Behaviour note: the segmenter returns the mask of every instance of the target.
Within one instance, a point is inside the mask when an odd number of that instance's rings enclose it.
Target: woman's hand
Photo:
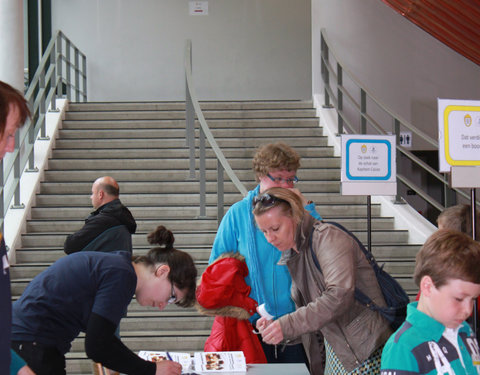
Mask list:
[[[31,368],[26,365],[21,368],[20,369],[17,373],[17,375],[35,375],[35,374]]]
[[[277,321],[273,321],[265,327],[261,332],[262,338],[265,343],[275,345],[275,344],[279,344],[284,338],[280,323]]]
[[[262,333],[265,328],[270,324],[271,324],[272,321],[264,317],[262,317],[258,319],[256,323],[256,327],[259,332]],[[257,309],[258,311],[258,308]]]
[[[156,362],[156,375],[180,375],[182,371],[182,367],[180,363],[168,360],[166,360],[162,361]]]

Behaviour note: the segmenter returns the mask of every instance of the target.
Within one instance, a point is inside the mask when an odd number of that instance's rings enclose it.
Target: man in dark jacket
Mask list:
[[[85,221],[85,225],[78,231],[68,236],[64,244],[64,249],[65,253],[69,254],[80,251],[100,251],[104,252],[117,251],[127,251],[132,252],[132,240],[131,235],[135,233],[136,229],[136,222],[128,208],[123,205],[119,198],[119,187],[117,182],[111,177],[105,176],[99,178],[93,183],[92,188],[91,200],[95,211],[91,213]]]

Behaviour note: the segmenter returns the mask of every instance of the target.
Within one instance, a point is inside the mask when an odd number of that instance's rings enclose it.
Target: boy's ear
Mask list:
[[[420,283],[420,288],[421,294],[425,296],[425,297],[429,297],[431,295],[433,288],[435,288],[433,281],[430,276],[426,275],[422,277]]]

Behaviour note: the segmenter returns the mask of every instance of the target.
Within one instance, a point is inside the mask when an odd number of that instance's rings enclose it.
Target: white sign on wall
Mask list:
[[[451,167],[455,166],[458,167],[462,166],[467,167],[480,166],[480,101],[450,100],[452,99],[438,99],[438,115],[439,137],[439,172],[450,172]]]
[[[384,136],[366,135],[341,135],[342,153],[342,169],[341,174],[342,190],[342,194],[347,195],[396,195],[396,180],[395,135]]]
[[[192,15],[208,15],[208,1],[189,1],[189,14]]]

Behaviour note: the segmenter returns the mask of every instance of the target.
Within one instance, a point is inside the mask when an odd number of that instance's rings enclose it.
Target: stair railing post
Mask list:
[[[32,113],[32,115],[31,119],[27,119],[27,123],[29,123],[28,134],[28,141],[31,146],[35,143],[35,133],[36,117],[34,113]],[[35,172],[36,170],[34,163],[34,147],[32,147],[32,151],[29,156],[29,160],[28,167],[26,170],[27,172],[31,171]],[[34,96],[32,96],[29,101],[29,106],[33,111],[34,101]]]
[[[337,65],[337,106],[338,131],[338,135],[344,134],[343,133],[343,113],[342,115],[343,107],[343,94],[342,90],[343,82],[343,71],[342,67],[338,62]]]
[[[71,44],[69,39],[67,37],[66,42],[65,52],[66,62],[66,80],[67,94],[67,98],[68,100],[72,100],[72,96],[71,77]]]
[[[74,52],[74,59],[75,63],[74,67],[75,71],[75,98],[77,102],[80,102],[80,65],[79,52],[78,48],[75,47]]]
[[[217,227],[219,226],[224,215],[224,170],[223,166],[220,161],[220,160],[217,159]]]
[[[189,62],[189,64],[185,74],[186,107],[186,145],[189,149],[189,175],[188,179],[195,179],[195,136],[194,132],[195,126],[195,117],[194,108],[192,100],[190,93],[190,89],[188,83],[187,74],[192,74],[191,68],[192,66],[192,58],[191,41],[187,40],[186,50],[186,54],[185,58],[187,63]]]
[[[28,126],[28,144],[32,146],[28,161],[28,168],[25,169],[25,172],[29,173],[30,172],[37,172],[39,171],[37,167],[35,165],[34,154],[35,132],[35,123],[31,120],[27,120]]]
[[[199,150],[199,163],[200,185],[200,211],[199,218],[206,218],[206,172],[205,149],[205,135],[202,127],[200,127]]]
[[[53,49],[50,54],[49,58],[50,60],[50,64],[52,67],[53,71],[52,75],[50,79],[50,89],[53,92],[50,104],[50,108],[49,111],[54,112],[59,112],[59,111],[56,106],[57,85],[56,84],[57,76],[56,72],[55,49]]]
[[[22,209],[25,207],[24,204],[20,203],[20,175],[21,177],[20,168],[20,161],[19,132],[17,131],[15,135],[15,156],[13,168],[14,172],[14,184],[15,188],[14,195],[14,204],[10,207],[13,209]],[[33,155],[33,149],[32,152]]]
[[[58,95],[61,99],[63,96],[63,67],[62,46],[62,35],[60,31],[57,36],[56,43],[56,55],[57,73],[59,78],[59,84],[57,88],[58,92]]]
[[[371,195],[367,195],[367,233],[368,251],[371,252],[372,250],[372,235],[371,237],[372,231],[372,225],[371,220],[372,222],[371,211]]]
[[[327,108],[331,108],[330,99],[328,92],[329,84],[329,72],[328,68],[326,64],[328,63],[329,59],[329,52],[327,43],[325,41],[322,32],[321,37],[321,70],[324,83],[324,105],[323,107]]]
[[[367,134],[367,121],[365,116],[367,111],[367,98],[366,93],[362,88],[361,91],[361,134]]]
[[[400,143],[400,121],[396,118],[394,118],[393,121],[394,133],[396,136],[396,161],[397,167],[399,164],[401,154],[398,148],[398,147]],[[405,204],[405,202],[402,198],[397,189],[397,193],[395,196],[394,204]],[[397,169],[398,172],[398,167]]]
[[[83,102],[86,102],[87,100],[87,60],[85,55],[83,55],[82,58],[82,64],[83,82],[83,86],[82,84],[83,92]]]
[[[39,106],[39,114],[41,121],[40,136],[38,139],[42,140],[46,140],[50,139],[46,136],[46,110],[45,97],[46,99],[45,71],[42,70],[39,81],[39,90],[41,97],[40,103]],[[32,150],[32,155],[33,153],[33,148]]]

